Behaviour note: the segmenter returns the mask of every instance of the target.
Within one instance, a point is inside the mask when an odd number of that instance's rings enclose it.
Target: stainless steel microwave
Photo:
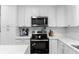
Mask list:
[[[31,26],[34,27],[41,27],[46,26],[47,28],[48,24],[48,17],[45,17],[40,16],[36,17],[31,17]]]

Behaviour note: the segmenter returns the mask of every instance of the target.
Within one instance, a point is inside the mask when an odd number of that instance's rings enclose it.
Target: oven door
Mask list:
[[[49,53],[49,41],[31,41],[31,53],[40,54],[44,54],[47,53],[45,54]]]

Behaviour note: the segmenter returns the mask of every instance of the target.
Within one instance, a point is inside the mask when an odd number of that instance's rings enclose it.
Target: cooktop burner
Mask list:
[[[42,40],[47,39],[48,39],[47,34],[32,34],[31,40],[32,39],[40,39],[38,40],[44,39]]]

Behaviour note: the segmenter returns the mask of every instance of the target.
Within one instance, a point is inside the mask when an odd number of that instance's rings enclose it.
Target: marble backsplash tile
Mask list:
[[[65,35],[65,28],[63,27],[48,27],[45,29],[47,32],[48,33],[50,29],[54,32],[55,35]],[[32,31],[37,31],[42,29],[42,27],[33,27],[29,28],[29,34],[32,34]]]
[[[74,40],[79,40],[79,27],[69,27],[65,28],[66,37],[69,37],[73,39]]]

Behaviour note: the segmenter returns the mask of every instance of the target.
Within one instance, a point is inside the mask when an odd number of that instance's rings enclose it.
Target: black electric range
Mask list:
[[[47,34],[32,34],[32,36],[30,40],[30,49],[31,47],[30,52],[32,54],[48,54],[49,52],[49,38],[48,40]]]

